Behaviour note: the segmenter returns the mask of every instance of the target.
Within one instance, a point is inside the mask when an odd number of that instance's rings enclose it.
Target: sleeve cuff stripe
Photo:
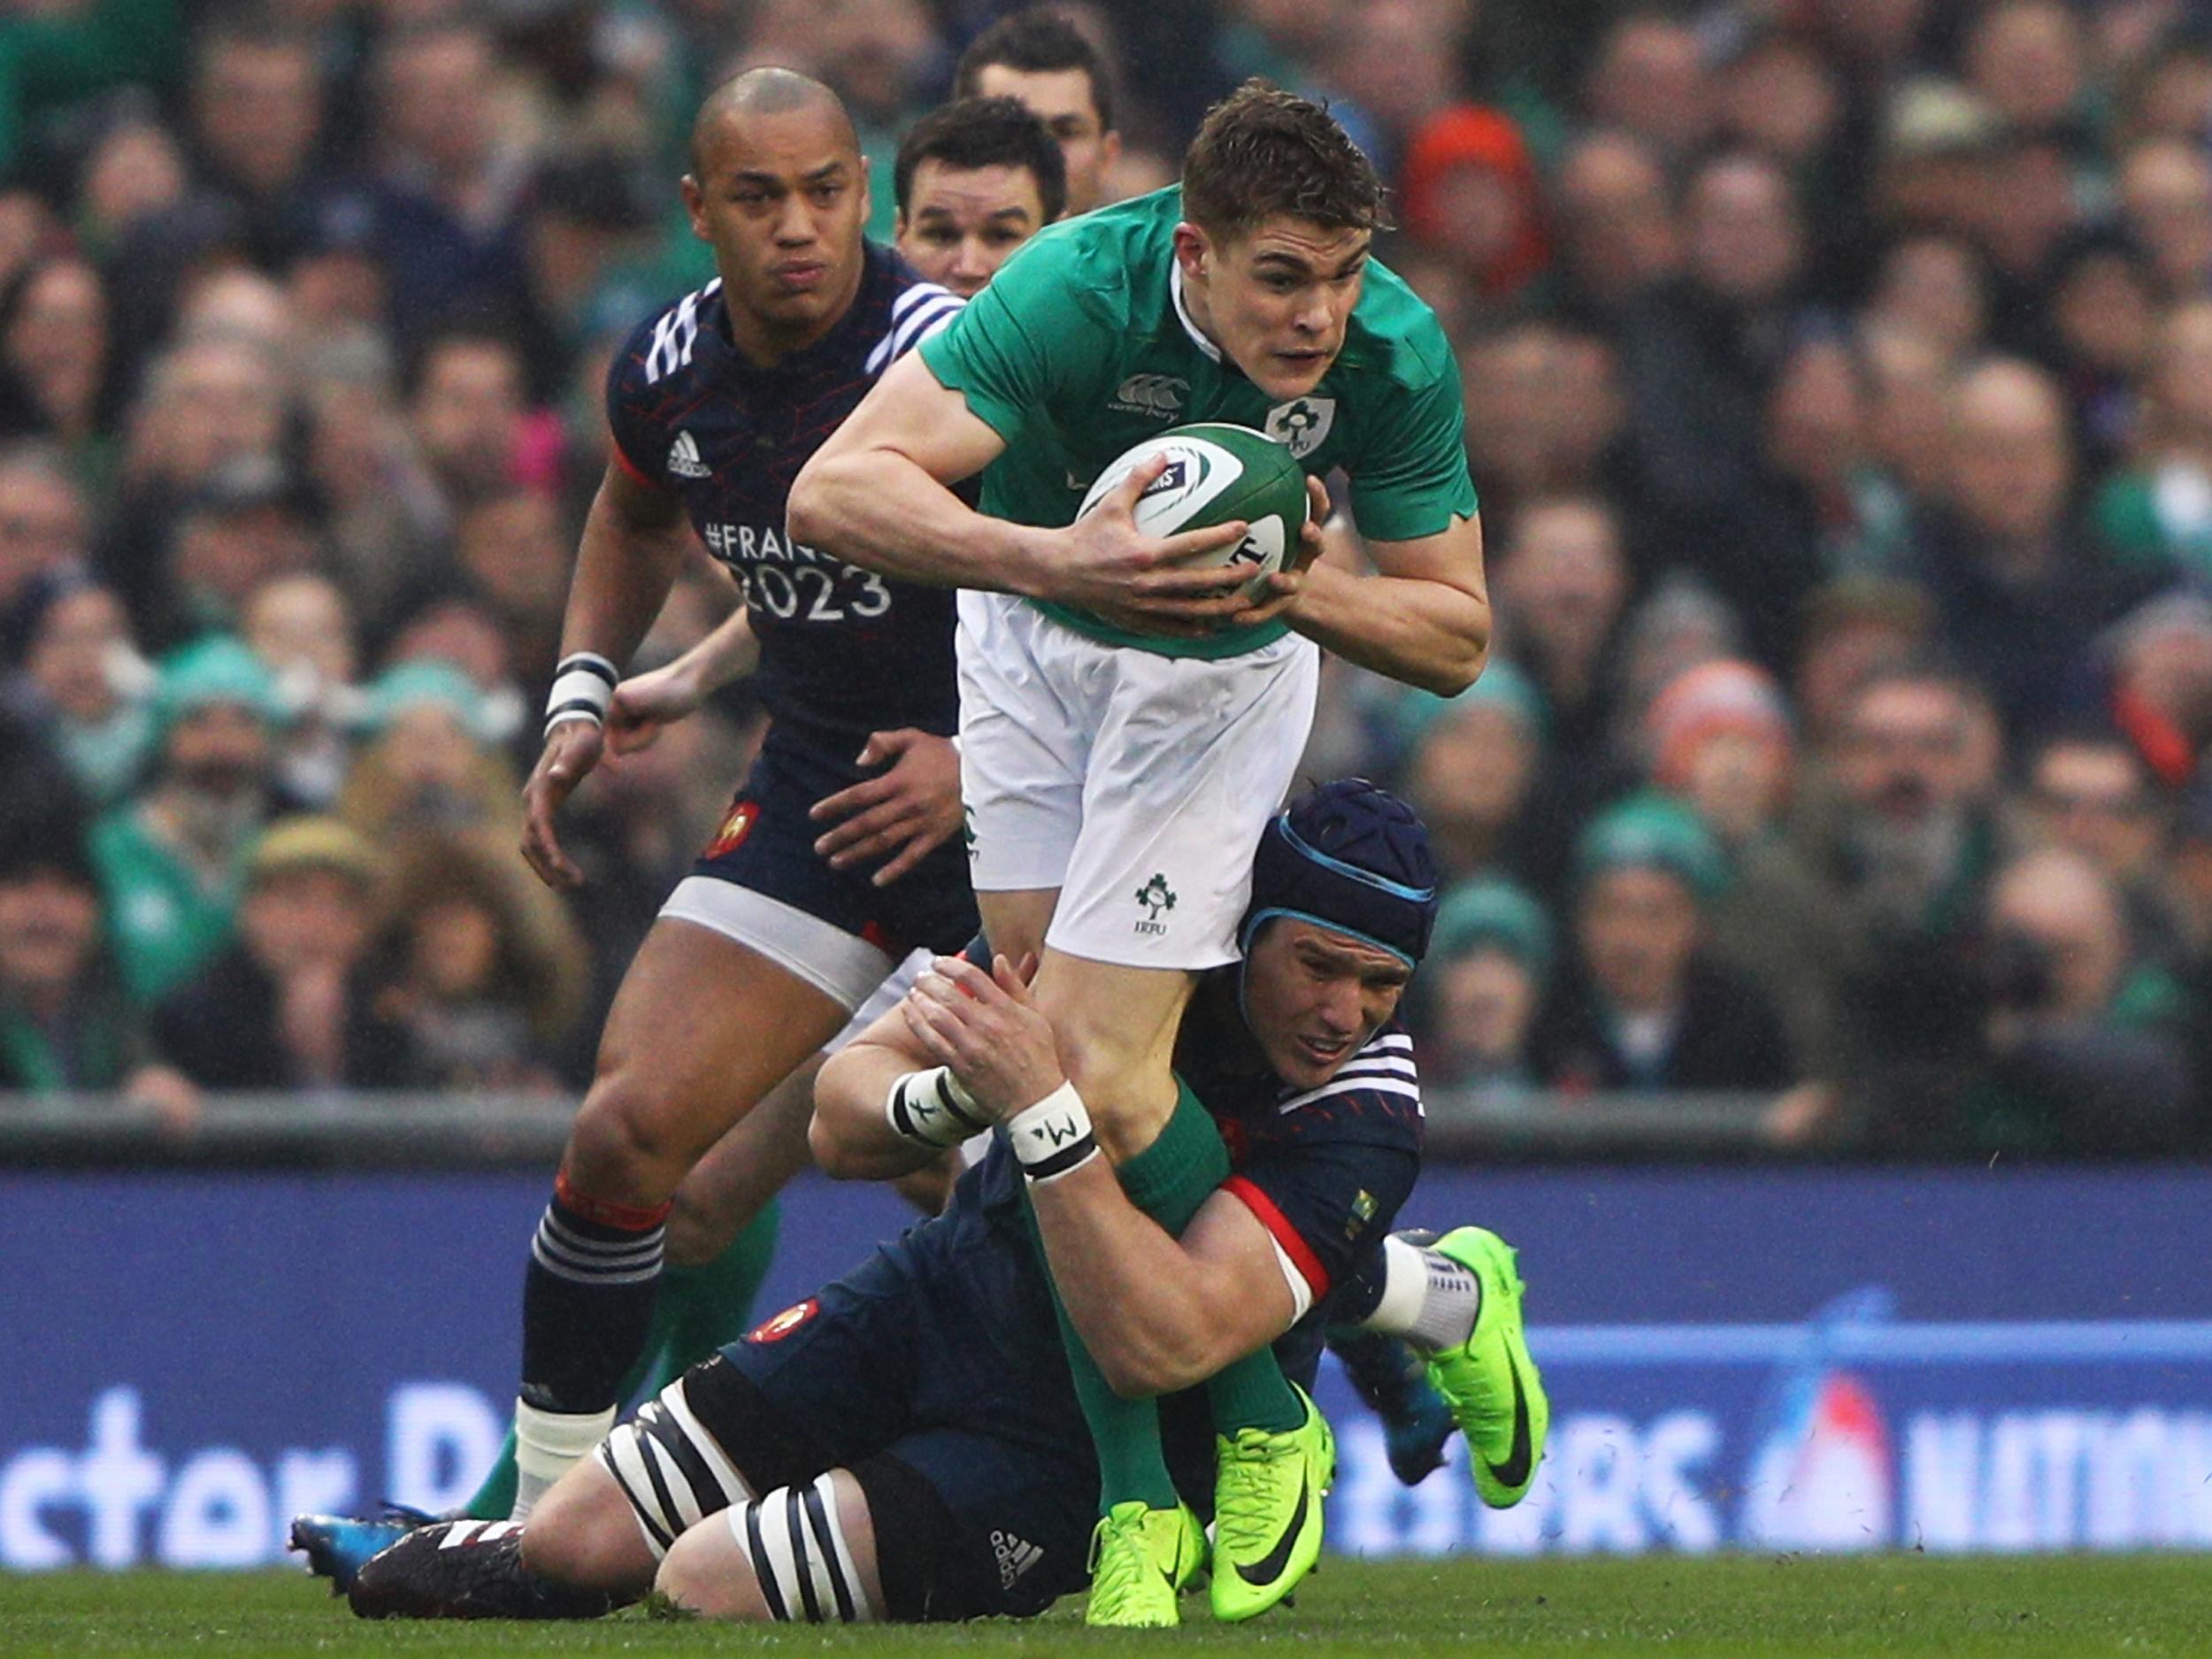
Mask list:
[[[1270,1197],[1245,1176],[1233,1176],[1222,1188],[1241,1201],[1265,1228],[1282,1254],[1295,1266],[1317,1301],[1327,1294],[1331,1283],[1329,1274],[1315,1252]]]

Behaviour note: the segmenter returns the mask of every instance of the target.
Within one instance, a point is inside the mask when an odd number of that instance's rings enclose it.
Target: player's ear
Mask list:
[[[1174,257],[1187,280],[1203,280],[1209,274],[1208,257],[1211,246],[1203,230],[1188,220],[1178,224],[1173,233],[1173,250]]]
[[[705,203],[703,188],[694,175],[687,173],[680,180],[680,194],[695,237],[703,242],[711,242],[712,239],[705,221],[703,211]]]

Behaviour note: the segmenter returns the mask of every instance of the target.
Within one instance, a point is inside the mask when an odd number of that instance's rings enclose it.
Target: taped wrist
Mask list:
[[[991,1127],[990,1122],[946,1066],[940,1066],[904,1074],[895,1080],[886,1101],[886,1118],[894,1131],[908,1141],[933,1148],[951,1148]]]
[[[1011,1118],[1005,1125],[1012,1148],[1031,1183],[1042,1185],[1069,1173],[1098,1155],[1099,1150],[1087,1108],[1071,1083],[1064,1083],[1051,1094]]]
[[[565,657],[557,666],[547,705],[544,730],[549,735],[558,725],[584,720],[603,727],[619,674],[611,661],[595,653],[582,652]]]

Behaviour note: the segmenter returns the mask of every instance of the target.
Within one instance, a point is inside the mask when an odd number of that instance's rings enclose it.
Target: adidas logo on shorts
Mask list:
[[[1002,1588],[1010,1590],[1020,1578],[1041,1559],[1043,1553],[1040,1548],[1006,1532],[995,1530],[990,1536],[1002,1579]]]
[[[696,480],[710,477],[710,471],[703,459],[695,440],[687,430],[679,433],[668,457],[667,472],[675,476]]]

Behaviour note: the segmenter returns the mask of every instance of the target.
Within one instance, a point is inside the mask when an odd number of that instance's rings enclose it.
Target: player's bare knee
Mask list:
[[[693,1160],[694,1149],[669,1130],[670,1115],[664,1100],[622,1078],[603,1079],[592,1087],[572,1127],[564,1164],[572,1184],[594,1197],[625,1202],[652,1204],[672,1197]]]
[[[698,1522],[675,1540],[659,1566],[652,1588],[677,1605],[706,1618],[740,1622],[768,1622],[773,1616],[756,1579],[749,1554],[739,1545],[726,1516],[716,1515]]]
[[[570,1471],[539,1502],[522,1533],[522,1561],[528,1569],[565,1584],[631,1595],[641,1593],[653,1578],[654,1561],[631,1509],[613,1479],[594,1460],[587,1460]]]

